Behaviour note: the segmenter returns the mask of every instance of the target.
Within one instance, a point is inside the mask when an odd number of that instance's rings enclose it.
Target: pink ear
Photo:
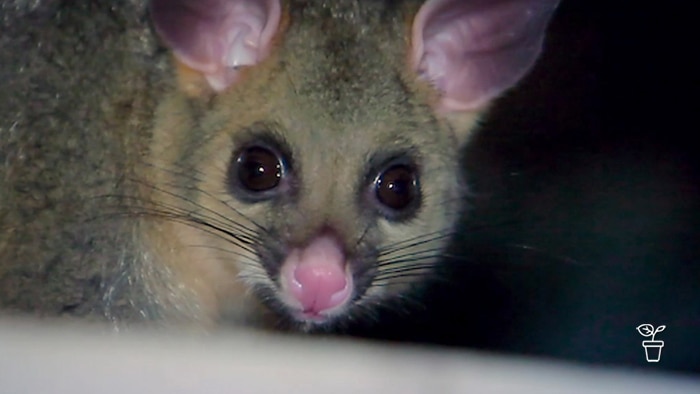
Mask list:
[[[238,67],[255,65],[264,59],[269,53],[272,39],[279,26],[281,10],[279,0],[151,0],[151,15],[157,32],[181,62],[195,70],[202,72],[213,89],[220,92],[236,81],[239,72]]]
[[[541,50],[547,24],[559,0],[428,0],[419,11],[414,21],[412,33],[412,60],[414,69],[441,93],[441,101],[438,110],[442,112],[473,110],[484,105],[520,80],[534,64]]]

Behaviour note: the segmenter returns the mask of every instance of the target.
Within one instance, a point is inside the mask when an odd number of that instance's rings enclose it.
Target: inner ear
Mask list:
[[[477,110],[484,107],[496,97],[517,83],[532,67],[541,51],[547,25],[557,5],[559,0],[428,0],[420,9],[413,22],[411,57],[413,67],[420,77],[428,81],[440,94],[440,101],[437,110],[442,113]]]
[[[188,68],[201,74],[215,91],[222,91],[236,82],[243,67],[256,65],[269,55],[274,37],[279,28],[281,16],[280,0],[151,0],[150,10],[155,29],[163,41],[173,52],[176,58]]]

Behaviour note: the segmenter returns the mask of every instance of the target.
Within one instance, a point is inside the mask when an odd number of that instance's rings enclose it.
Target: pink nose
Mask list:
[[[298,303],[304,313],[312,315],[316,315],[344,304],[349,298],[352,291],[352,278],[347,269],[346,259],[341,243],[332,235],[321,235],[312,240],[306,247],[292,250],[283,263],[281,273],[282,288]]]

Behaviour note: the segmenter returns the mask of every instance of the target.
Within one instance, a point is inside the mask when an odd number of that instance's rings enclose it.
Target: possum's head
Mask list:
[[[530,69],[541,49],[545,27],[555,6],[556,0],[430,0],[426,2],[369,1],[189,0],[153,1],[151,10],[156,30],[177,58],[179,91],[163,107],[156,133],[156,161],[162,172],[159,186],[169,190],[169,204],[195,230],[179,232],[183,244],[206,251],[182,254],[183,264],[210,267],[213,288],[224,282],[245,283],[257,296],[281,314],[310,327],[330,323],[403,295],[438,259],[457,218],[463,194],[457,155],[478,117],[492,99],[516,83]]]

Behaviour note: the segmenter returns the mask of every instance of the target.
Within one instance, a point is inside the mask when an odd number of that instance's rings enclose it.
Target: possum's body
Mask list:
[[[458,154],[488,103],[527,72],[539,53],[544,28],[557,2],[542,0],[461,3],[455,0],[360,2],[210,0],[198,2],[154,0],[150,14],[162,42],[175,53],[174,60],[160,50],[145,21],[147,8],[139,3],[78,5],[46,4],[5,19],[2,67],[13,77],[4,79],[0,187],[0,303],[11,308],[56,313],[96,314],[120,321],[138,320],[181,321],[208,326],[227,320],[252,325],[280,317],[302,328],[324,327],[372,312],[376,305],[407,297],[438,260],[463,203],[465,189],[458,168]],[[38,29],[19,22],[24,18],[37,20]],[[3,62],[9,53],[22,53],[10,63]]]
[[[117,201],[95,197],[128,193],[124,179],[136,170],[134,164],[149,147],[152,119],[159,95],[157,80],[164,74],[158,69],[167,62],[166,54],[157,52],[157,41],[148,26],[145,1],[121,2],[119,8],[111,1],[86,2],[3,2],[0,43],[0,111],[0,291],[0,305],[11,310],[30,311],[48,315],[64,314],[110,316],[140,319],[140,312],[149,304],[136,275],[126,275],[130,280],[119,280],[140,257],[131,223],[112,220],[86,220],[99,218]]]

